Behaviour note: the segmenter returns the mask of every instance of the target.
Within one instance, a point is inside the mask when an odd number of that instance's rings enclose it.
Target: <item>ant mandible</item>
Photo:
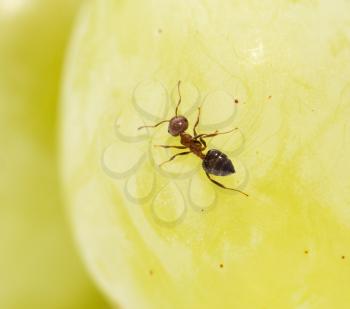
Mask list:
[[[203,139],[229,133],[239,128],[237,128],[224,132],[215,131],[214,133],[204,134],[197,134],[196,129],[199,123],[200,113],[200,107],[198,107],[198,114],[193,130],[193,136],[186,132],[189,124],[186,117],[178,114],[178,109],[182,99],[180,89],[180,85],[181,81],[178,81],[177,87],[178,89],[179,99],[175,111],[175,116],[168,120],[164,120],[154,125],[147,125],[139,127],[138,129],[147,128],[154,128],[164,123],[169,123],[167,132],[173,136],[180,136],[180,142],[183,146],[171,145],[154,145],[157,147],[181,149],[188,149],[188,151],[178,153],[174,155],[168,160],[163,162],[159,166],[171,161],[178,156],[186,155],[192,153],[202,159],[202,166],[209,180],[218,186],[225,189],[236,191],[246,196],[249,195],[237,189],[227,187],[210,177],[210,175],[225,176],[235,173],[234,167],[230,159],[222,152],[216,149],[211,149],[205,154],[202,152],[207,148],[206,141]]]

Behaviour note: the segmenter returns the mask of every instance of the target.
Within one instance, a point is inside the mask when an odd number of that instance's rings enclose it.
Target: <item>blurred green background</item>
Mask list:
[[[58,102],[62,64],[74,19],[81,1],[71,0],[0,0],[0,140],[1,144],[0,159],[1,165],[0,184],[0,308],[105,308],[109,307],[88,276],[77,254],[71,235],[60,194],[57,168],[56,139]]]

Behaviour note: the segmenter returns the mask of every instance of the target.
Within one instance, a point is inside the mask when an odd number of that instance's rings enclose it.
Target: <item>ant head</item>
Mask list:
[[[186,131],[188,127],[188,120],[183,116],[174,116],[170,121],[168,128],[168,132],[173,136],[177,136]]]

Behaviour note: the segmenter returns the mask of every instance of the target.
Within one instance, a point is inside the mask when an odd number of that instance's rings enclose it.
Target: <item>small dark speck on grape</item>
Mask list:
[[[340,258],[345,259],[345,256],[344,255]]]
[[[152,275],[154,274],[153,270],[149,270],[149,275],[153,276]]]
[[[238,101],[240,100],[236,99],[233,101],[237,104],[240,102]]]
[[[160,27],[158,30],[159,35],[160,33],[161,35],[163,31]]]
[[[268,99],[271,99],[273,97],[270,95],[269,94]]]
[[[221,262],[220,267],[221,268],[225,267],[224,266]]]
[[[307,250],[305,250],[304,253],[307,254],[310,252]]]

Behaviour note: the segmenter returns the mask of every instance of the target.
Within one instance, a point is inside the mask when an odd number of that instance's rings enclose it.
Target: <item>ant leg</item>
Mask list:
[[[197,136],[196,127],[198,126],[200,117],[200,107],[198,107],[198,113],[196,121],[194,125],[193,130],[194,136]]]
[[[168,145],[154,145],[154,147],[170,148],[182,149],[186,149],[188,147],[184,146]]]
[[[195,124],[193,128],[194,137],[198,136],[196,129],[199,123],[200,115],[201,108],[199,106],[198,109],[198,114]],[[199,139],[203,147],[202,146],[202,150],[205,150],[207,146],[206,143],[202,137],[199,137]]]
[[[162,162],[159,166],[159,167],[166,163],[171,161],[177,157],[177,156],[190,154],[192,152],[190,151],[186,151],[188,152],[183,152],[173,155],[169,160]]]
[[[206,142],[204,141],[205,140],[200,137],[199,139],[202,144],[203,145],[202,150],[205,150],[207,146]]]
[[[164,120],[154,125],[147,125],[138,127],[138,130],[145,128],[154,128],[164,123],[169,122],[171,121],[169,120]]]
[[[227,134],[232,132],[238,129],[239,128],[235,128],[228,131],[224,132],[215,131],[214,133],[206,134],[200,134],[194,137],[194,139],[198,139],[202,138],[202,139],[210,137],[213,137],[219,135]]]
[[[177,85],[179,98],[178,102],[176,106],[175,112],[175,116],[179,115],[178,114],[178,109],[182,99],[180,91],[180,87],[181,81],[179,80]]]
[[[240,193],[248,197],[249,195],[245,193],[244,192],[237,189],[227,187],[222,184],[211,178],[209,174],[206,171],[206,174],[209,180],[218,186],[224,189],[232,190]]]

